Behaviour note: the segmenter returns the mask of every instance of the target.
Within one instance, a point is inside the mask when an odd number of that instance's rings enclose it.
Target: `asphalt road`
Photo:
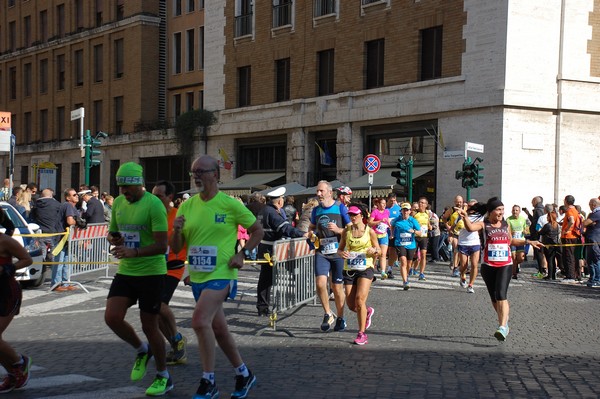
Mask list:
[[[530,277],[535,269],[524,267],[519,280],[511,282],[509,297],[511,305],[510,334],[506,342],[498,342],[493,336],[496,326],[496,319],[482,280],[478,277],[474,294],[468,294],[450,274],[447,264],[429,265],[426,282],[413,281],[410,291],[403,291],[397,279],[374,282],[368,302],[375,310],[372,327],[368,331],[369,343],[364,346],[353,345],[357,327],[356,316],[346,309],[348,328],[345,332],[320,332],[319,327],[323,316],[321,306],[311,304],[279,316],[277,328],[289,330],[294,336],[270,329],[268,319],[256,317],[255,288],[259,273],[251,266],[240,273],[238,299],[225,305],[230,327],[235,336],[244,360],[257,376],[259,385],[250,392],[253,398],[532,398],[600,398],[600,290],[578,285],[550,283]],[[32,378],[25,389],[6,395],[13,398],[111,398],[142,398],[153,377],[153,361],[149,365],[149,373],[141,383],[128,381],[136,352],[115,336],[103,322],[103,311],[110,280],[85,275],[78,278],[90,292],[50,293],[48,283],[37,289],[25,290],[23,308],[4,335],[4,339],[33,358]],[[201,366],[190,318],[194,303],[190,288],[180,285],[172,304],[180,330],[189,338],[188,364],[170,367],[176,388],[167,395],[172,398],[191,398],[201,377]],[[216,375],[222,398],[227,398],[233,389],[233,369],[218,349]],[[131,308],[127,319],[140,331],[137,308]]]

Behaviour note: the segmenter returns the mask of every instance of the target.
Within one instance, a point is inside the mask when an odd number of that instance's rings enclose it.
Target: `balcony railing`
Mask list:
[[[314,17],[318,17],[336,13],[335,0],[315,0],[314,5]]]
[[[275,28],[291,24],[292,8],[292,4],[290,1],[289,3],[273,6],[273,27]]]
[[[235,18],[235,37],[239,37],[252,34],[252,30],[253,13],[237,16]]]
[[[360,0],[362,1],[362,5],[366,5],[370,4],[385,1],[383,0]]]

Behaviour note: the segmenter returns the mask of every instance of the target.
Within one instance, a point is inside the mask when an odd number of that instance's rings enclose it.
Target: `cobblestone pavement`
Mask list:
[[[368,302],[376,310],[366,346],[353,345],[357,324],[355,315],[346,309],[348,328],[345,332],[321,333],[319,327],[323,316],[321,306],[311,304],[279,317],[277,331],[268,328],[268,319],[256,317],[255,288],[259,272],[250,266],[240,273],[239,298],[225,305],[230,325],[245,361],[258,377],[258,386],[250,392],[252,398],[439,398],[523,398],[595,398],[600,396],[600,291],[583,286],[552,283],[532,278],[533,268],[524,268],[519,280],[513,280],[509,289],[511,308],[510,334],[506,342],[498,342],[492,335],[497,325],[483,282],[478,276],[474,294],[468,294],[450,274],[447,264],[429,265],[426,282],[413,281],[410,291],[402,291],[398,279],[374,282]],[[145,378],[141,383],[128,381],[135,354],[134,350],[118,339],[103,322],[103,309],[110,281],[86,274],[79,279],[90,292],[77,291],[64,293],[48,293],[48,283],[37,289],[25,290],[22,311],[5,333],[4,338],[33,359],[32,379],[24,390],[7,394],[13,398],[112,398],[142,398],[152,378],[153,361]],[[172,302],[179,328],[189,338],[188,364],[170,367],[176,388],[168,396],[172,398],[191,398],[201,377],[201,367],[190,319],[194,301],[189,287],[180,286]],[[218,349],[216,375],[222,398],[228,398],[234,386],[233,371]],[[129,312],[128,319],[140,331],[136,307]],[[288,329],[294,337],[285,334],[279,329]]]

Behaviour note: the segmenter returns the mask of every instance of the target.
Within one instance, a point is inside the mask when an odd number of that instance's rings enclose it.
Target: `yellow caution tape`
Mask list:
[[[23,234],[17,233],[13,234],[13,236],[32,237],[50,237],[64,235],[68,235],[68,230],[67,232],[57,233],[47,233],[27,234]]]

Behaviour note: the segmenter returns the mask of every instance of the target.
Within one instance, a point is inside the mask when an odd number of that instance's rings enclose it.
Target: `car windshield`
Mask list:
[[[17,212],[13,207],[7,206],[3,204],[2,208],[6,213],[9,218],[13,223],[15,226],[15,228],[22,228],[27,227],[22,218],[20,217],[19,216]]]

